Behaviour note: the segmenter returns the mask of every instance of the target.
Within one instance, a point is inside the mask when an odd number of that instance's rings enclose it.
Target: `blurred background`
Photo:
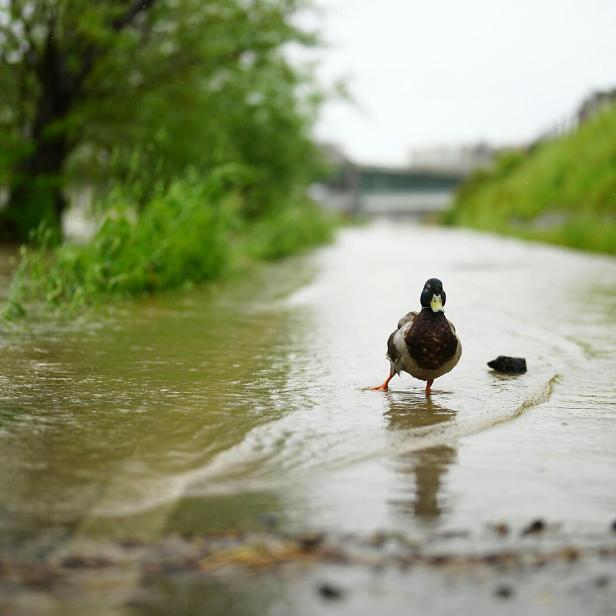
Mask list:
[[[100,280],[92,294],[131,294],[216,277],[231,258],[221,244],[234,244],[247,258],[278,258],[329,238],[332,221],[313,202],[350,215],[426,215],[447,224],[467,225],[608,252],[615,250],[614,77],[616,7],[606,0],[508,4],[478,0],[453,4],[388,1],[378,5],[360,1],[265,0],[258,2],[112,2],[103,6],[84,1],[4,1],[0,5],[0,118],[2,122],[0,169],[0,239],[7,243],[57,244],[63,237],[120,236],[138,242],[145,253],[158,232],[168,239],[178,271],[131,261],[124,248],[118,248],[113,260],[129,259],[107,273],[117,289]],[[188,227],[200,216],[201,233],[210,238],[207,256],[203,246],[178,248],[170,222],[175,201],[182,201],[182,219]],[[105,255],[89,251],[69,249],[85,270],[98,265]],[[124,270],[150,267],[122,283]],[[193,255],[207,265],[182,267]],[[190,213],[189,203],[207,201],[208,216],[200,205]]]
[[[356,209],[373,214],[451,210],[442,220],[539,238],[584,248],[612,251],[615,244],[612,222],[616,204],[614,152],[616,133],[613,117],[615,96],[614,72],[616,8],[608,2],[502,2],[426,3],[391,1],[380,4],[365,2],[330,2],[323,18],[323,28],[330,45],[318,70],[325,80],[344,74],[355,105],[340,101],[326,103],[318,120],[316,135],[329,146],[330,159],[346,169],[347,194],[334,191],[324,194],[325,200],[347,209]],[[597,228],[605,224],[612,229],[598,232]],[[451,203],[458,188],[455,208]]]
[[[348,155],[359,162],[401,166],[431,162],[440,149],[454,157],[455,150],[484,144],[494,149],[527,145],[571,124],[584,102],[599,92],[609,93],[615,86],[614,67],[616,10],[612,3],[600,1],[582,2],[577,0],[509,3],[472,0],[461,3],[427,3],[387,0],[380,4],[333,0],[324,5],[322,30],[329,43],[319,70],[325,80],[345,76],[357,105],[329,104],[323,109],[317,133],[322,139],[340,143]]]

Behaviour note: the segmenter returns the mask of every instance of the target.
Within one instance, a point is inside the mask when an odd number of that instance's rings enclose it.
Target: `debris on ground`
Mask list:
[[[514,592],[512,587],[508,585],[501,585],[495,589],[495,594],[497,597],[505,599],[513,597]]]
[[[323,583],[318,586],[318,591],[321,597],[328,600],[338,600],[344,597],[344,592],[339,588],[335,586],[330,583]]]
[[[525,541],[514,541],[507,525],[501,522],[488,526],[489,533],[480,539],[471,535],[444,531],[419,540],[399,532],[380,531],[369,534],[330,534],[322,532],[292,533],[230,531],[203,535],[169,536],[159,541],[143,542],[128,538],[113,542],[99,542],[92,539],[75,539],[48,552],[46,557],[35,561],[19,558],[0,551],[0,585],[15,580],[30,587],[49,586],[86,572],[119,571],[128,568],[150,575],[184,572],[201,575],[220,575],[240,569],[269,570],[292,564],[316,564],[370,567],[376,569],[392,568],[403,571],[413,567],[471,571],[481,568],[526,570],[553,564],[563,564],[592,559],[596,561],[616,561],[616,539],[611,532],[593,535],[593,540],[581,538],[577,542],[560,532],[557,524],[549,527],[555,530],[546,537],[541,534],[549,525],[539,517],[519,532]],[[342,590],[325,582],[318,590],[324,598],[333,598]],[[609,585],[609,578],[601,579],[595,583],[600,587]],[[500,589],[498,596],[505,596],[507,591]]]
[[[522,531],[522,536],[525,536],[542,532],[545,530],[546,526],[545,522],[541,519],[538,518],[533,521],[526,527]]]

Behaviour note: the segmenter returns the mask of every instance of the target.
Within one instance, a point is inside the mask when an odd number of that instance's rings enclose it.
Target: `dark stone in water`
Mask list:
[[[301,550],[307,552],[311,552],[315,550],[324,542],[325,538],[325,533],[318,533],[314,534],[309,534],[301,535],[295,539],[298,545]]]
[[[522,531],[522,535],[524,536],[532,534],[539,533],[545,530],[546,526],[545,522],[541,519],[537,519],[532,522]]]
[[[512,587],[507,585],[500,585],[495,591],[495,593],[497,597],[505,599],[509,598],[513,596],[514,592]]]
[[[323,583],[319,585],[318,590],[319,594],[325,599],[330,600],[337,600],[342,598],[344,594],[342,590],[328,583]]]
[[[602,588],[608,586],[610,583],[610,577],[606,575],[602,575],[595,579],[595,586],[598,588]]]
[[[68,569],[81,569],[110,567],[113,563],[109,559],[102,557],[84,556],[80,556],[71,556],[64,558],[61,562],[61,566]]]
[[[505,356],[498,356],[497,358],[487,363],[488,366],[496,371],[508,374],[521,374],[527,372],[527,367],[525,358],[520,358]]]
[[[272,529],[276,529],[279,525],[279,519],[277,515],[273,513],[263,513],[258,516],[258,520],[267,528]]]
[[[509,533],[509,528],[507,524],[503,523],[497,523],[492,527],[495,533],[500,536],[507,536]]]

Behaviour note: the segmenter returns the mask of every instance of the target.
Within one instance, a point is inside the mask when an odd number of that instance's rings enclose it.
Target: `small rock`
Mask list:
[[[507,524],[503,523],[497,523],[492,527],[494,532],[498,535],[503,537],[508,535],[509,533],[509,528]]]
[[[608,586],[610,582],[610,577],[606,575],[602,575],[595,579],[595,586],[598,588],[602,588]]]
[[[572,562],[578,560],[580,556],[580,551],[577,549],[572,547],[568,547],[561,550],[562,557],[566,560]]]
[[[381,548],[385,545],[387,541],[387,537],[385,533],[381,532],[375,532],[368,540],[369,545],[376,548]]]
[[[104,557],[82,556],[68,556],[61,561],[61,566],[65,568],[72,569],[101,568],[110,566],[112,564],[110,560]]]
[[[470,534],[468,530],[460,529],[452,529],[441,532],[439,536],[443,539],[450,539],[467,538]]]
[[[344,593],[341,589],[336,587],[329,583],[323,583],[319,585],[318,590],[319,594],[325,599],[330,600],[338,600],[344,597]]]
[[[441,567],[445,566],[450,563],[451,557],[448,555],[436,555],[428,557],[427,561],[431,565],[437,567]]]
[[[504,584],[497,587],[495,591],[495,595],[500,598],[505,599],[511,598],[513,596],[514,592],[513,588],[508,585]]]
[[[279,519],[277,515],[273,513],[263,513],[258,516],[259,522],[268,529],[272,530],[276,530],[279,525]]]
[[[119,541],[118,544],[122,549],[134,549],[142,546],[142,542],[137,539],[131,538],[127,538]]]
[[[299,548],[303,551],[307,552],[311,552],[315,550],[324,542],[325,538],[325,533],[316,533],[314,534],[307,534],[296,537],[296,541]]]
[[[545,522],[541,519],[536,519],[527,526],[522,532],[522,536],[526,536],[532,534],[543,532],[545,530],[546,526]]]
[[[498,372],[509,374],[519,374],[527,372],[527,367],[525,358],[520,358],[505,356],[498,356],[497,358],[491,361],[487,362],[488,366]]]

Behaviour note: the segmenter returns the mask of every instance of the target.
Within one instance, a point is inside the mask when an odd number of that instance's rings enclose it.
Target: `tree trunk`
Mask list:
[[[26,241],[33,230],[43,223],[60,239],[62,232],[62,216],[67,204],[62,188],[62,173],[68,153],[66,140],[61,137],[53,140],[48,140],[37,143],[32,154],[21,163],[10,187],[7,207],[0,211],[0,238],[5,241],[19,243]]]
[[[84,84],[99,57],[106,52],[106,47],[85,41],[72,40],[80,50],[78,63],[63,47],[58,36],[55,11],[50,11],[47,23],[47,37],[40,56],[36,61],[33,76],[37,80],[40,90],[29,136],[32,147],[31,153],[17,165],[12,178],[7,206],[0,210],[0,241],[22,242],[27,240],[31,232],[43,222],[61,237],[62,216],[67,204],[62,191],[62,174],[67,159],[75,143],[75,135],[70,140],[63,123],[84,94]],[[132,25],[137,16],[150,8],[156,0],[132,0],[126,9],[108,24],[111,31],[116,33]]]
[[[32,230],[44,223],[61,238],[61,219],[66,203],[62,191],[62,173],[69,151],[68,136],[60,124],[67,118],[81,85],[69,74],[64,56],[58,48],[54,34],[55,24],[51,21],[45,47],[35,74],[41,86],[30,136],[31,152],[17,164],[9,191],[8,206],[0,211],[0,238],[6,241],[22,242],[27,240]]]

